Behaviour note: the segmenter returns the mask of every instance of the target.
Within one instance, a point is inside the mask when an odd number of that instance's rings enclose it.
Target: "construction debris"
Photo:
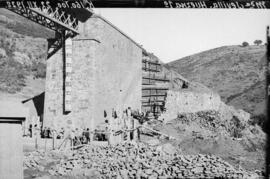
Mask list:
[[[208,111],[201,111],[194,113],[184,113],[178,114],[177,120],[184,124],[188,124],[188,125],[193,122],[197,123],[198,124],[202,127],[208,130],[216,133],[217,132],[222,132],[226,135],[233,137],[239,138],[243,136],[243,131],[248,128],[248,121],[243,119],[242,117],[238,118],[238,116],[233,116],[229,119],[225,120],[219,115],[221,115],[218,111],[210,110]]]
[[[23,166],[24,164],[24,169],[28,168],[32,168],[32,169],[36,168],[38,169],[40,167],[39,162],[40,160],[44,159],[44,154],[42,152],[36,151],[34,152],[28,153],[24,155],[24,161]]]
[[[181,155],[172,150],[168,151],[171,146],[154,147],[146,145],[142,143],[123,143],[115,146],[96,146],[88,145],[76,151],[72,154],[61,159],[59,163],[51,168],[48,172],[54,176],[71,176],[75,177],[82,176],[96,176],[96,178],[141,178],[139,177],[148,178],[188,178],[192,177],[199,178],[211,178],[215,177],[236,178],[250,178],[258,177],[257,173],[252,173],[245,171],[242,169],[236,169],[231,165],[220,158],[212,155]],[[25,166],[29,166],[27,159]],[[33,162],[36,167],[37,162]]]

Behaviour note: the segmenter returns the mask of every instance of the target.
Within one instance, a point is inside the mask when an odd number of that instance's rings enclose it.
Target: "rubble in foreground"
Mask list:
[[[73,154],[62,157],[59,163],[53,166],[47,171],[50,176],[71,176],[75,178],[121,178],[191,178],[211,178],[215,177],[222,178],[259,178],[258,174],[245,171],[241,167],[237,169],[225,161],[218,157],[211,155],[204,155],[200,154],[196,155],[184,155],[174,152],[167,153],[161,146],[153,147],[140,143],[124,143],[114,146],[95,146],[89,145],[74,151]],[[29,161],[32,161],[29,159],[25,162],[29,162],[25,166],[30,166]],[[34,165],[38,170],[38,164]],[[38,163],[37,160],[33,163]]]

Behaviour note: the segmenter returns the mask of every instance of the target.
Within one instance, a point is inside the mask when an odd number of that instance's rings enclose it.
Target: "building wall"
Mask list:
[[[129,39],[99,17],[92,17],[84,23],[79,23],[79,31],[82,32],[72,40],[72,70],[71,81],[72,89],[71,94],[72,98],[71,103],[72,109],[69,114],[63,116],[63,69],[61,49],[53,56],[47,60],[47,68],[45,102],[44,125],[58,128],[70,126],[85,128],[86,127],[93,128],[99,123],[104,122],[103,114],[105,109],[110,116],[112,108],[118,108],[131,106],[134,109],[141,109],[141,68],[142,50]]]
[[[57,53],[52,56],[51,58],[47,59],[46,74],[45,94],[44,115],[44,126],[48,126],[50,127],[57,126],[60,128],[65,125],[66,125],[66,121],[62,121],[63,115],[63,84],[63,71],[62,66],[63,68],[62,55],[62,50],[60,49]]]
[[[162,114],[161,118],[164,118],[164,120],[171,120],[176,118],[178,113],[189,113],[208,110],[219,110],[219,109],[221,102],[220,96],[217,94],[212,92],[210,93],[204,93],[192,91],[185,90],[177,91],[173,91],[169,90],[167,96],[165,107],[167,109],[166,113]]]
[[[24,120],[22,124],[23,126],[23,135],[26,135],[28,132],[29,125],[32,124],[33,127],[35,124],[39,124],[39,117],[33,101],[34,100],[30,100],[23,104],[24,107],[28,109],[28,111],[29,111],[25,121]]]
[[[84,28],[85,32],[84,34],[88,34],[90,39],[94,37],[101,43],[96,43],[95,59],[96,71],[95,75],[96,83],[94,94],[95,94],[94,105],[94,123],[97,124],[104,121],[104,109],[110,115],[113,108],[119,111],[122,111],[129,106],[133,109],[141,109],[141,94],[142,72],[141,68],[142,50],[119,32],[108,24],[106,23],[98,17],[94,17],[89,19]]]
[[[0,174],[0,178],[7,179],[23,179],[23,147],[22,140],[23,142],[22,135],[22,127],[21,123],[1,122],[0,125]],[[7,121],[10,120],[11,119],[7,119]]]

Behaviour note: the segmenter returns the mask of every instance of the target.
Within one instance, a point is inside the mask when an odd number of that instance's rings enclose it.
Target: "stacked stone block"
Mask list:
[[[62,51],[61,49],[47,61],[47,75],[45,99],[45,103],[44,126],[50,126],[54,128],[68,127],[69,128],[89,128],[93,130],[100,124],[104,122],[104,109],[110,117],[112,109],[122,111],[128,107],[135,109],[141,109],[141,84],[142,76],[141,67],[142,51],[141,47],[124,34],[117,28],[101,17],[94,15],[85,22],[79,24],[79,28],[80,34],[72,39],[72,54],[71,73],[71,89],[67,94],[71,94],[70,109],[69,113],[63,113],[64,102],[63,99],[64,95],[63,80],[63,68]]]

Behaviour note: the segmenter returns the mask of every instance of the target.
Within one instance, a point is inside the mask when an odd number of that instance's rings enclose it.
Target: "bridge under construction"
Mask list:
[[[153,55],[149,53],[141,46],[104,18],[94,13],[90,3],[86,1],[80,4],[75,8],[64,8],[59,6],[47,6],[43,3],[29,4],[7,4],[7,9],[56,32],[53,39],[48,39],[48,44],[45,97],[43,125],[55,128],[90,127],[93,131],[102,121],[104,111],[110,112],[113,109],[120,111],[130,107],[134,110],[149,112],[153,117],[157,117],[164,109],[167,92],[169,88],[170,76],[165,74],[160,63]],[[69,7],[74,7],[72,3]]]

